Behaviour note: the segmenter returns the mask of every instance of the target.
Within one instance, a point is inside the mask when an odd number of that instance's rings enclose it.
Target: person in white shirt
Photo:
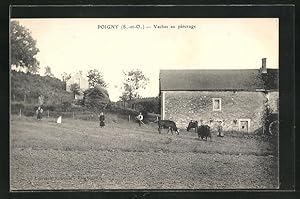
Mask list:
[[[138,121],[139,125],[140,127],[142,123],[143,124],[145,124],[141,121],[143,120],[143,116],[142,113],[138,113],[140,114],[136,117]]]

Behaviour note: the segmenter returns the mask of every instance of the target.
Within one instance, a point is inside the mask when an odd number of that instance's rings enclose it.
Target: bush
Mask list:
[[[84,100],[83,99],[79,99],[75,101],[75,105],[84,105]]]
[[[63,111],[67,111],[71,109],[71,102],[65,101],[67,102],[63,102],[62,105],[62,107]]]
[[[155,114],[149,113],[145,110],[140,111],[133,109],[126,108],[122,108],[118,107],[115,103],[110,103],[106,110],[108,112],[117,114],[123,116],[123,118],[128,118],[128,116],[129,114],[132,119],[132,121],[135,121],[135,117],[141,112],[142,113],[144,117],[143,122],[147,124],[156,120],[156,117],[160,117],[160,115],[159,114]]]
[[[11,103],[11,112],[9,113],[14,114],[19,114],[20,109],[21,110],[23,115],[27,116],[31,116],[35,115],[35,112],[38,107],[39,106],[31,104],[17,103]]]
[[[18,113],[21,108],[21,110],[24,109],[24,104],[22,103],[11,103],[11,112],[14,113]]]
[[[11,103],[11,113],[14,114],[18,114],[20,110],[21,109],[23,113],[28,112],[35,112],[39,105],[33,104],[15,103]],[[41,106],[44,111],[48,111],[67,112],[73,111],[72,104],[69,102],[63,102],[62,104],[44,105]],[[79,107],[80,111],[84,109],[83,108]],[[74,111],[78,111],[78,109]],[[32,115],[31,113],[28,115]],[[84,110],[86,110],[85,108]]]
[[[150,113],[153,113],[160,114],[160,98],[158,97],[153,97],[151,98],[145,98],[137,99],[133,101],[129,102],[129,106],[133,106],[132,105],[136,108],[135,109],[141,112],[142,111]]]
[[[45,77],[38,75],[33,74],[14,71],[12,69],[11,74],[11,100],[14,101],[23,102],[31,104],[38,104],[38,97],[43,94],[44,98],[44,104],[57,104],[61,103],[65,101],[72,101],[72,94],[66,91],[65,90],[65,83],[60,80],[56,78],[49,77]]]

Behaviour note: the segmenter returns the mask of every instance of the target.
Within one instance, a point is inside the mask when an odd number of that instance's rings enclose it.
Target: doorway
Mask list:
[[[240,119],[239,122],[239,131],[248,133],[250,130],[250,119]]]

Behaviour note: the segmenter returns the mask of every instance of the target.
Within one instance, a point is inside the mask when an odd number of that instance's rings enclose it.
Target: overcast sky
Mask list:
[[[122,92],[121,86],[124,76],[121,70],[128,70],[137,68],[141,69],[150,80],[146,90],[140,92],[145,97],[157,96],[159,91],[158,83],[159,69],[257,69],[261,67],[261,58],[267,58],[267,68],[278,68],[279,50],[279,27],[278,19],[259,18],[237,19],[166,19],[113,19],[103,18],[101,19],[15,19],[31,31],[40,51],[37,55],[41,68],[40,73],[44,75],[44,67],[50,66],[54,75],[60,79],[62,72],[75,73],[81,70],[84,74],[90,69],[97,69],[103,73],[105,81],[109,84],[108,89],[111,100],[117,101]],[[138,29],[121,29],[122,24],[128,26],[138,24],[145,27],[150,26],[152,28]],[[99,25],[118,25],[118,29],[98,29]],[[196,26],[196,28],[184,28],[178,29],[178,25],[185,25]],[[169,27],[160,29],[154,28],[154,25],[163,25]],[[169,28],[172,24],[176,28]]]

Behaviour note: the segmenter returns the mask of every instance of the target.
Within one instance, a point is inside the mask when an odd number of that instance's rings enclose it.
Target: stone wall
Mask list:
[[[272,112],[279,112],[279,92],[277,91],[273,91],[268,93],[269,99],[268,104],[270,107]]]
[[[204,120],[205,123],[209,123],[209,120],[225,120],[225,124],[223,128],[226,131],[239,131],[239,119],[250,119],[250,125],[249,132],[253,132],[262,126],[261,118],[264,108],[264,103],[266,99],[265,95],[261,92],[249,92],[239,91],[235,92],[231,91],[181,91],[164,91],[164,99],[162,99],[164,113],[162,113],[164,119],[174,120],[179,128],[186,128],[190,120]],[[212,98],[221,98],[221,111],[213,111],[212,102]],[[276,94],[271,94],[269,98],[273,101],[276,97]],[[212,128],[215,129],[217,122],[212,122]]]

